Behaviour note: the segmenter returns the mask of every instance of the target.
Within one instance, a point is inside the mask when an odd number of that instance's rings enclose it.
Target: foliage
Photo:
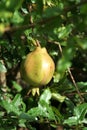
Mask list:
[[[59,129],[59,125],[62,130],[72,129],[81,130],[79,129],[87,130],[87,120],[87,79],[87,0],[62,0],[1,0],[0,2],[0,130],[6,130],[4,129],[13,130],[19,130],[25,128],[25,130],[53,129]],[[33,96],[31,91],[31,86],[23,81],[20,75],[20,65],[22,61],[30,51],[34,50],[37,39],[39,41],[42,47],[46,47],[49,53],[53,59],[55,63],[56,68],[55,72],[51,81],[48,85],[44,86]]]

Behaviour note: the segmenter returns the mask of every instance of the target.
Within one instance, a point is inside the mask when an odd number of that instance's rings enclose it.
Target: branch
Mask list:
[[[27,29],[36,27],[37,25],[41,25],[41,26],[47,23],[48,23],[58,17],[59,16],[51,16],[53,17],[46,18],[37,22],[36,24],[34,23],[21,26],[19,26],[9,27],[5,28],[4,32],[14,32],[18,30],[26,30]]]
[[[80,92],[78,87],[72,74],[70,68],[68,68],[68,72],[74,85],[79,96],[81,100],[81,102],[84,102],[84,100]]]
[[[50,22],[51,21],[52,21],[60,15],[58,13],[58,15],[47,18],[45,18],[41,20],[36,23],[29,24],[21,26],[20,26],[6,27],[4,31],[5,32],[14,32],[18,30],[26,30],[27,29],[36,27],[38,25],[43,25]],[[83,0],[83,1],[75,5],[73,5],[70,7],[68,7],[64,8],[63,12],[65,13],[66,11],[66,13],[71,10],[84,4],[87,3],[87,0]]]

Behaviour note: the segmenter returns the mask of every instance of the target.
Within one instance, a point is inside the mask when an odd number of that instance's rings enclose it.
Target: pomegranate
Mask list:
[[[48,53],[45,47],[44,48],[38,47],[36,49],[27,55],[25,59],[21,65],[21,75],[25,81],[34,87],[40,87],[40,86],[48,84],[52,78],[53,74],[55,70],[55,65],[53,60]]]

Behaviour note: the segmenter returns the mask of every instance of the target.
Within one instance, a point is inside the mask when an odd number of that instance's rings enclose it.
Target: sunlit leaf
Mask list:
[[[51,99],[51,91],[48,89],[46,89],[41,96],[39,101],[42,102],[40,101],[44,101],[49,104],[49,100]]]
[[[84,120],[85,116],[87,113],[87,103],[83,103],[83,104],[77,106],[74,110],[74,112],[77,118],[79,118],[79,120],[82,120],[80,121]]]
[[[65,26],[57,28],[54,30],[55,34],[57,34],[59,39],[61,39],[67,37],[68,37],[72,30],[73,25],[71,24],[69,25],[65,27]]]
[[[59,101],[60,102],[64,102],[64,101],[66,97],[61,95],[58,93],[52,93],[52,98]]]
[[[17,11],[15,11],[11,20],[12,20],[13,23],[18,24],[23,22],[23,16]]]
[[[9,11],[2,10],[0,13],[0,18],[11,18],[13,15],[13,13]]]
[[[22,108],[23,105],[22,105],[22,99],[21,99],[21,96],[19,94],[14,97],[13,101],[11,101],[11,99],[9,97],[6,97],[5,101],[4,98],[1,101],[0,105],[7,111],[7,113],[10,113],[12,112],[18,115],[21,113],[21,110],[24,110]],[[20,106],[21,106],[21,109],[20,109]],[[21,105],[22,105],[22,106]],[[25,108],[24,109],[25,109]]]
[[[68,124],[70,126],[77,125],[78,124],[78,120],[77,117],[69,117],[68,119],[64,121],[64,124]]]
[[[83,49],[87,49],[87,38],[82,39],[78,38],[75,38],[78,45]]]
[[[49,119],[50,120],[55,120],[55,116],[51,107],[49,104],[49,100],[51,99],[51,91],[50,93],[49,89],[46,89],[42,94],[38,103],[38,107],[33,108],[28,111],[28,114],[34,117],[35,117],[35,119],[38,117],[44,117]]]
[[[14,81],[12,81],[14,87],[19,93],[22,89],[22,87]]]
[[[77,125],[83,123],[81,122],[87,123],[85,116],[87,113],[87,103],[82,103],[84,104],[81,104],[76,107],[75,106],[74,112],[74,116],[70,117],[64,121],[64,124],[67,124],[72,126],[73,125]]]

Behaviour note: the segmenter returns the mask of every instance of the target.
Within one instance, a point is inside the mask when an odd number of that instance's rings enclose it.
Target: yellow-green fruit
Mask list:
[[[24,79],[26,82],[35,87],[40,87],[40,86],[48,84],[52,78],[55,68],[55,66],[54,62],[48,53],[46,49],[46,48],[37,47],[35,50],[27,55],[25,60],[23,62],[21,66],[21,75]]]

